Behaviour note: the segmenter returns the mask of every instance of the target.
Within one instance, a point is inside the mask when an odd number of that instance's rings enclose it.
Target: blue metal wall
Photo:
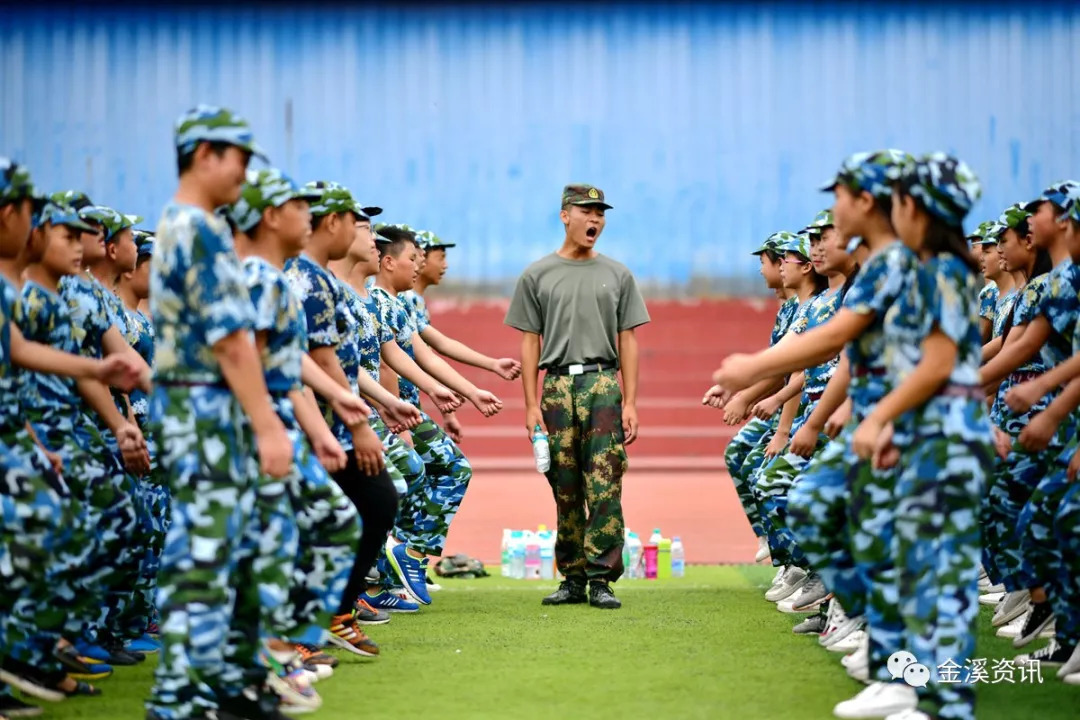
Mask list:
[[[225,103],[248,117],[274,162],[301,179],[327,178],[347,183],[366,202],[382,204],[390,219],[430,228],[460,243],[451,258],[453,277],[473,281],[511,281],[525,264],[558,244],[558,192],[567,180],[601,185],[614,206],[601,249],[626,262],[643,280],[678,286],[696,277],[729,278],[729,289],[755,288],[756,264],[746,251],[771,231],[800,226],[828,201],[814,190],[849,152],[894,145],[916,153],[940,148],[959,154],[980,173],[986,189],[979,219],[1059,178],[1080,174],[1080,4],[1032,2],[1015,9],[997,5],[808,3],[735,6],[566,5],[290,9],[279,5],[216,9],[9,9],[0,18],[0,151],[27,163],[47,188],[82,187],[100,202],[154,217],[175,183],[170,125],[178,113],[197,102]]]

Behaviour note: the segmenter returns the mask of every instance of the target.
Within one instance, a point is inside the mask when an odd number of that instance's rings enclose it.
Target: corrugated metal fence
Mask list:
[[[686,288],[693,282],[731,292],[757,291],[756,262],[746,252],[772,230],[798,227],[828,202],[815,189],[849,152],[893,145],[917,153],[941,148],[959,154],[980,173],[986,189],[979,219],[1059,178],[1080,174],[1080,4],[1029,2],[1018,8],[985,3],[900,5],[810,2],[736,5],[565,5],[338,7],[263,5],[194,9],[81,7],[5,10],[0,19],[0,151],[26,162],[46,188],[84,187],[96,200],[153,218],[172,191],[176,171],[170,136],[173,118],[196,102],[227,104],[248,117],[274,162],[301,180],[332,179],[347,183],[366,203],[381,204],[390,219],[430,228],[457,241],[451,275],[458,280],[505,289],[525,264],[558,245],[558,192],[567,180],[601,185],[614,206],[601,247],[657,287]]]

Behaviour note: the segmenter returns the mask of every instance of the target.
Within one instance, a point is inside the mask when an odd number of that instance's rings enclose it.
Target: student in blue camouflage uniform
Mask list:
[[[312,362],[303,367],[307,341],[306,317],[300,302],[293,293],[283,272],[285,261],[299,254],[310,231],[309,202],[321,199],[321,192],[302,189],[276,169],[248,173],[248,180],[230,214],[235,224],[249,238],[238,244],[250,296],[256,311],[256,340],[262,351],[266,380],[279,416],[287,427],[294,446],[294,468],[285,481],[300,536],[294,571],[288,591],[291,624],[278,624],[276,631],[300,644],[316,644],[342,602],[360,536],[360,524],[356,509],[327,472],[340,470],[348,462],[344,451],[326,424],[314,399],[303,391],[302,379],[331,392],[332,404],[348,424],[366,423],[369,408],[355,395],[335,383]]]
[[[752,530],[759,539],[758,561],[765,558],[768,552],[767,542],[754,496],[742,469],[749,453],[763,441],[771,426],[771,421],[753,417],[734,436],[725,450],[725,463]],[[787,291],[782,286],[779,273],[780,257],[776,250],[776,243],[771,235],[753,254],[759,256],[760,270],[768,288],[776,292],[778,298],[782,300],[770,336],[770,346],[776,344],[786,333],[798,308],[798,298],[786,296]],[[702,403],[718,409],[724,407],[719,389],[714,386],[706,394]]]
[[[1060,601],[1057,573],[1061,562],[1053,534],[1053,515],[1065,490],[1065,473],[1075,440],[1076,421],[1069,412],[1067,398],[1058,398],[1056,389],[1039,400],[1026,414],[1028,420],[1014,443],[1025,450],[1029,463],[1004,464],[1005,489],[1008,494],[1007,508],[1021,508],[1014,522],[1004,527],[1016,529],[1011,545],[1004,543],[1005,555],[1016,567],[1018,587],[1011,587],[1012,579],[1005,582],[1008,591],[1030,590],[1031,605],[1014,646],[1023,648],[1054,620],[1054,604]],[[1072,261],[1065,236],[1066,224],[1057,220],[1072,182],[1052,185],[1040,197],[1022,208],[1028,213],[1033,245],[1048,254],[1054,266],[1049,273],[1028,283],[1016,311],[1015,324],[1027,326],[1013,342],[1005,341],[1000,352],[983,368],[983,381],[992,385],[1006,378],[998,394],[1002,399],[1010,387],[1032,377],[1016,375],[1025,370],[1038,374],[1067,360],[1072,348],[1072,333],[1080,307],[1080,273]],[[1066,649],[1056,642],[1030,656],[1041,661],[1055,661],[1072,653],[1072,645]]]
[[[140,585],[134,617],[149,617],[146,629],[148,635],[157,635],[159,631],[155,600],[158,571],[166,533],[169,513],[168,491],[157,468],[157,454],[148,423],[148,396],[142,389],[136,388],[128,396],[132,416],[146,439],[150,465],[150,471],[136,481],[140,483],[145,511],[143,519],[147,543],[140,571],[147,581]],[[122,274],[117,284],[116,293],[124,306],[127,327],[126,338],[129,344],[149,366],[153,366],[154,348],[154,333],[152,321],[139,307],[139,303],[149,297],[150,260],[153,253],[153,234],[143,230],[135,230],[133,234],[136,248],[136,264],[133,270]],[[133,649],[150,648],[153,637],[145,637],[127,646]]]
[[[980,291],[979,296],[980,337],[987,342],[991,337],[996,318],[996,309],[1001,296],[1000,288],[993,281],[989,281]],[[972,243],[973,254],[981,265],[983,254],[983,243]]]
[[[979,378],[982,345],[978,264],[969,251],[960,224],[981,193],[977,178],[963,162],[937,152],[905,166],[896,186],[891,217],[902,241],[922,259],[917,284],[908,288],[899,306],[903,313],[920,319],[917,327],[886,337],[885,358],[893,389],[866,416],[852,436],[854,451],[863,461],[886,467],[898,463],[894,552],[904,630],[902,646],[931,671],[928,685],[918,689],[917,711],[904,713],[899,700],[888,717],[909,720],[974,720],[974,687],[969,683],[952,683],[938,676],[937,668],[950,662],[965,666],[974,653],[980,550],[979,504],[990,461],[992,435]],[[854,701],[836,707],[839,717],[855,717],[842,711]],[[910,700],[911,688],[903,688]]]
[[[897,311],[896,302],[916,281],[917,257],[896,239],[890,223],[892,183],[899,166],[910,158],[904,152],[889,150],[857,154],[847,159],[828,188],[835,192],[834,223],[843,237],[860,239],[869,246],[870,256],[845,295],[843,306],[831,321],[788,342],[752,356],[730,356],[714,377],[725,389],[734,389],[832,357],[847,343],[846,363],[843,358],[815,412],[838,408],[846,385],[852,401],[852,422],[815,457],[788,495],[788,524],[809,562],[851,617],[865,615],[869,640],[866,677],[886,683],[890,678],[885,660],[899,647],[903,628],[899,613],[892,551],[894,471],[877,469],[855,456],[850,447],[851,432],[879,400],[893,388],[883,359],[886,333],[906,332],[914,320]],[[852,252],[860,242],[854,239],[848,247]]]
[[[273,700],[258,692],[266,672],[255,664],[259,616],[233,611],[258,602],[253,561],[259,537],[255,503],[260,474],[279,479],[290,471],[293,456],[291,438],[272,407],[252,334],[255,314],[227,225],[213,211],[238,199],[250,155],[261,153],[246,122],[226,109],[201,105],[180,117],[174,130],[180,180],[176,195],[163,211],[151,260],[150,305],[156,338],[153,390],[150,399],[150,422],[159,454],[158,463],[170,491],[171,515],[159,576],[158,601],[163,646],[146,717],[167,720],[203,718],[220,707],[220,716],[266,717]],[[255,683],[255,700],[245,691]]]
[[[472,472],[468,460],[446,432],[427,415],[422,413],[423,421],[411,431],[412,444],[425,464],[425,485],[411,489],[404,499],[393,534],[402,541],[388,548],[388,559],[413,600],[425,606],[431,602],[426,580],[427,556],[441,556],[449,527],[465,494]],[[484,416],[491,416],[501,410],[502,402],[490,392],[479,389],[463,378],[430,349],[419,335],[414,320],[396,294],[412,287],[417,268],[418,250],[413,231],[397,226],[378,226],[378,235],[389,242],[379,242],[380,270],[371,293],[379,321],[393,333],[396,343],[423,371],[473,403]],[[401,398],[419,409],[419,388],[411,382],[398,384]],[[379,373],[384,384],[393,378],[394,372],[388,368]]]
[[[778,454],[761,469],[754,484],[768,536],[773,566],[793,565],[809,575],[801,589],[790,595],[792,610],[810,611],[827,596],[827,591],[817,574],[813,572],[787,525],[787,494],[812,455],[821,449],[828,438],[823,433],[802,433],[803,426],[821,397],[839,359],[834,358],[802,371],[803,385],[795,419],[790,426],[790,443],[784,440],[782,453]],[[792,325],[792,334],[801,334],[828,321],[838,310],[842,299],[841,292],[847,276],[855,270],[854,258],[847,253],[832,222],[831,212],[806,229],[810,234],[810,249],[815,271],[828,278],[829,289],[813,298],[803,321]]]
[[[346,188],[335,183],[321,181],[307,184],[306,189],[320,191],[320,197],[310,208],[313,230],[304,253],[286,262],[285,275],[300,301],[306,318],[309,355],[334,381],[354,395],[362,393],[370,399],[382,389],[365,374],[360,372],[359,335],[360,326],[346,302],[345,289],[326,267],[328,262],[339,260],[345,256],[356,235],[356,221],[364,212]],[[398,495],[385,465],[381,442],[367,422],[350,428],[329,403],[319,401],[339,443],[348,454],[347,465],[331,475],[359,511],[364,530],[341,605],[331,622],[332,641],[356,653],[376,655],[380,648],[357,626],[354,606],[359,595],[367,589],[366,575],[375,562],[398,509]]]

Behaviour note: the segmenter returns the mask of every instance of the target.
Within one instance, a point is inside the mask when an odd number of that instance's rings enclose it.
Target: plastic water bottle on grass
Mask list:
[[[525,541],[523,532],[519,530],[512,531],[511,542],[511,572],[510,577],[513,579],[523,579],[525,576]]]
[[[540,540],[540,577],[544,580],[553,580],[555,575],[554,558],[555,532],[545,529],[547,527],[541,524],[539,534]]]
[[[629,579],[640,579],[644,577],[643,564],[643,547],[639,536],[635,533],[631,532],[627,543],[628,547],[629,563]]]
[[[541,577],[541,551],[540,540],[536,534],[529,532],[526,539],[525,564],[525,579],[530,580],[539,580]]]
[[[670,551],[671,571],[671,577],[680,578],[685,576],[685,560],[684,547],[680,538],[677,536],[673,538]]]
[[[509,529],[504,529],[502,534],[501,551],[501,561],[500,572],[502,577],[510,577],[511,573],[511,552],[510,548],[512,531]]]

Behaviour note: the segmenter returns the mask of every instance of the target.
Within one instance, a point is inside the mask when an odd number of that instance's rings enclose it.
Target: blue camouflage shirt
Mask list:
[[[153,368],[154,356],[154,329],[149,317],[139,309],[126,309],[127,317],[127,329],[126,338],[129,344],[143,359],[149,366]],[[133,412],[141,427],[148,416],[149,408],[147,395],[140,388],[134,388],[129,394],[129,398]]]
[[[62,278],[59,288],[61,296],[68,304],[71,318],[74,325],[74,334],[78,347],[78,353],[86,357],[102,358],[102,340],[105,333],[113,326],[117,327],[122,334],[126,334],[126,320],[121,305],[116,297],[87,272]]]
[[[1045,273],[1029,280],[1020,291],[1013,310],[1013,326],[1026,325],[1037,317],[1043,304],[1043,299],[1049,289],[1050,273]],[[1014,372],[1019,373],[1033,373],[1040,374],[1046,371],[1047,367],[1043,360],[1043,349]],[[1006,386],[1006,382],[1001,385],[1003,393]]]
[[[398,298],[402,300],[410,311],[413,317],[417,327],[417,331],[421,333],[430,326],[430,316],[423,296],[413,290],[408,290],[398,294]]]
[[[897,301],[916,284],[918,258],[899,241],[894,241],[871,256],[857,274],[844,299],[842,307],[859,314],[872,314],[874,319],[860,336],[846,345],[851,375],[849,394],[852,400],[854,417],[860,421],[869,409],[890,391],[895,381],[889,374],[890,364],[886,357],[890,346],[886,339],[887,332],[902,331]],[[896,342],[901,346],[910,340],[897,337]]]
[[[75,353],[79,347],[73,332],[69,304],[59,295],[32,281],[26,281],[21,296],[21,312],[17,317],[20,330],[25,338],[66,352]],[[81,398],[77,393],[74,379],[57,375],[27,371],[23,382],[19,382],[21,406],[30,422],[59,427],[70,427],[82,408]]]
[[[362,298],[351,286],[346,289],[359,304],[356,308],[356,313],[360,321],[361,329],[359,348],[361,368],[369,374],[376,382],[380,380],[381,349],[382,345],[389,342],[393,342],[395,338],[389,328],[379,320],[377,304],[369,292],[367,297]]]
[[[1004,295],[1000,297],[995,312],[995,316],[993,326],[993,337],[1000,337],[1003,333],[1006,322],[1013,312],[1017,298],[1019,297],[1019,292],[1017,288],[1013,288]]]
[[[1072,353],[1074,331],[1077,317],[1080,313],[1080,268],[1069,259],[1053,268],[1049,274],[1046,292],[1042,298],[1038,312],[1046,318],[1052,329],[1051,334],[1040,353],[1047,367],[1052,367],[1066,360]]]
[[[979,309],[979,317],[987,320],[993,323],[996,317],[996,310],[999,299],[999,290],[996,284],[991,282],[983,286],[978,295]]]
[[[16,321],[21,301],[17,288],[5,277],[0,274],[0,438],[7,439],[14,433],[23,422],[19,405],[19,381],[20,371],[13,363],[11,357],[11,323]]]
[[[253,329],[258,333],[266,332],[266,342],[261,354],[262,364],[267,387],[272,393],[281,394],[302,389],[301,372],[302,357],[307,351],[306,316],[283,272],[261,257],[247,257],[242,262],[247,289],[255,312]]]
[[[797,323],[793,323],[792,332],[801,333],[824,324],[835,315],[840,306],[840,291],[827,290],[808,301],[808,310],[804,315],[804,320],[800,327]],[[838,356],[822,364],[804,370],[804,380],[803,395],[822,393],[838,365]]]
[[[414,349],[412,339],[417,330],[415,324],[403,303],[383,289],[377,286],[371,289],[371,297],[376,306],[378,319],[393,335],[397,343],[411,358],[415,359]],[[418,407],[420,406],[419,390],[411,383],[399,377],[399,392],[401,399]]]
[[[793,296],[784,301],[778,311],[770,337],[770,346],[776,344],[785,335],[793,320],[798,310],[799,304],[798,298]]]
[[[254,321],[254,310],[249,299],[240,262],[235,252],[232,236],[224,220],[197,207],[170,202],[165,208],[156,233],[155,250],[151,259],[150,306],[156,340],[154,374],[155,380],[161,382],[176,381],[211,384],[223,383],[220,366],[212,350],[213,345],[237,331],[251,329]]]

